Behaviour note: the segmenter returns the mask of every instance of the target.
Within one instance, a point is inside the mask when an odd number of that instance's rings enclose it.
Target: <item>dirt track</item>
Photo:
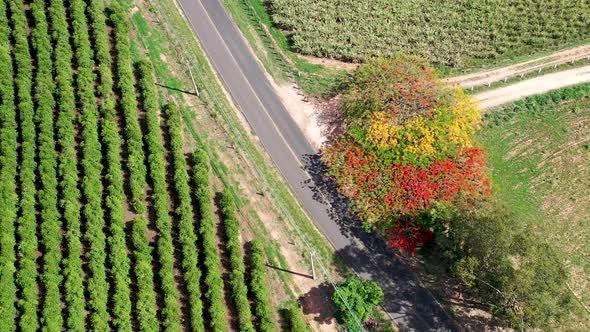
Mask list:
[[[446,81],[453,84],[457,84],[467,88],[480,86],[499,81],[531,72],[541,69],[550,67],[574,61],[590,58],[590,45],[585,45],[574,48],[553,53],[549,55],[540,57],[527,61],[503,67],[480,71],[470,74],[448,78]]]
[[[531,95],[540,94],[556,89],[567,86],[574,85],[586,82],[590,82],[590,66],[586,66],[565,71],[553,73],[537,77],[504,87],[493,90],[482,92],[474,95],[481,101],[480,106],[485,109],[492,108],[506,103],[524,98]]]

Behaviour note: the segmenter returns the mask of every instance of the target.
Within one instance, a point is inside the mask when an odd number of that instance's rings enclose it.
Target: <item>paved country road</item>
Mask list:
[[[461,330],[422,285],[415,275],[392,252],[381,238],[366,234],[357,228],[357,223],[350,221],[343,209],[337,205],[324,203],[314,184],[322,172],[316,171],[313,178],[306,169],[317,160],[317,153],[308,142],[285,108],[235,25],[219,0],[178,0],[186,16],[215,69],[238,108],[243,114],[310,217],[335,248],[340,257],[361,277],[371,279],[380,284],[385,293],[384,308],[396,322],[402,331],[456,331]]]

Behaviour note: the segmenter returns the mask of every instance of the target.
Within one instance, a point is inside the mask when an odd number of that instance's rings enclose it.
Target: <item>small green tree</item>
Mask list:
[[[382,301],[384,295],[382,290],[378,284],[369,280],[363,280],[357,277],[352,277],[338,287],[338,292],[334,291],[333,300],[338,309],[337,317],[338,321],[346,327],[350,331],[361,331],[361,328],[350,311],[349,307],[353,312],[361,323],[369,319],[371,314]]]

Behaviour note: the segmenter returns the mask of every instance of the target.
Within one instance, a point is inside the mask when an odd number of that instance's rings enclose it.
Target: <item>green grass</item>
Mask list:
[[[478,139],[488,152],[488,161],[491,171],[494,196],[512,209],[523,221],[533,225],[540,238],[554,246],[562,253],[562,258],[571,271],[570,286],[585,305],[590,307],[590,210],[590,120],[590,99],[564,101],[559,104],[549,106],[540,104],[516,112],[500,121],[491,121],[479,132]],[[590,319],[586,316],[567,328],[579,329],[581,325],[586,329],[590,327]],[[497,109],[498,114],[505,111]],[[503,117],[496,115],[496,120]]]

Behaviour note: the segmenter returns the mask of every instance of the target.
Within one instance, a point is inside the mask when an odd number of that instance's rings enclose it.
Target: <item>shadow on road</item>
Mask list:
[[[462,330],[442,308],[427,289],[423,286],[414,272],[403,262],[402,258],[405,254],[398,251],[388,245],[383,237],[375,233],[368,233],[363,230],[357,217],[351,213],[349,200],[337,192],[335,183],[325,176],[327,169],[317,154],[304,156],[305,168],[312,178],[304,184],[310,188],[314,194],[314,199],[328,205],[330,217],[337,222],[342,233],[351,240],[352,244],[337,251],[338,256],[362,278],[375,280],[383,289],[384,293],[383,308],[397,323],[402,331],[458,331]]]

